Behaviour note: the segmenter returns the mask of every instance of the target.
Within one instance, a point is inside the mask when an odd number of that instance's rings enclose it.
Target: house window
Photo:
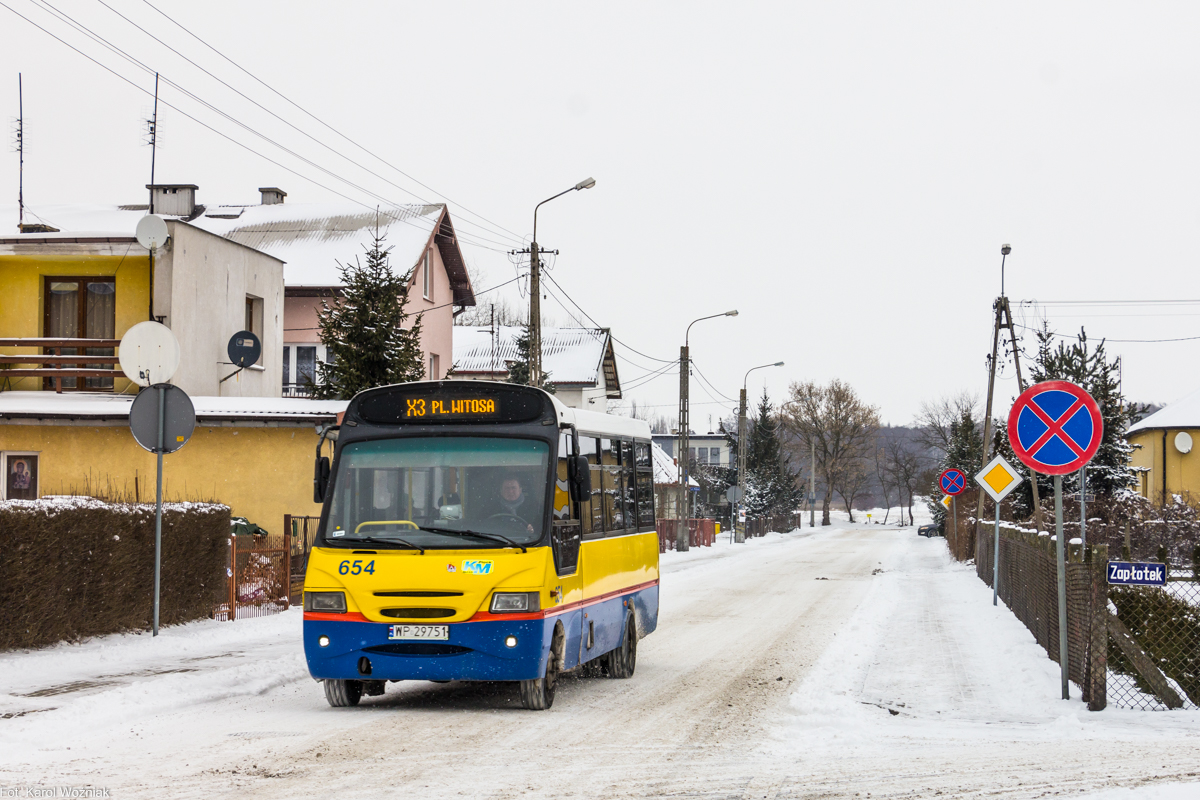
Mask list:
[[[429,354],[428,361],[428,368],[427,379],[434,380],[439,379],[439,356],[436,354]]]
[[[720,447],[717,448],[710,448],[710,463],[714,465],[720,465]]]
[[[287,346],[284,346],[282,352],[282,383],[285,387],[289,384],[290,370],[290,358],[291,348]]]
[[[263,299],[250,295],[246,295],[245,306],[245,330],[255,334],[261,343],[263,338]],[[256,364],[260,364],[262,359],[260,349],[260,357]]]
[[[0,461],[0,466],[3,470],[3,500],[33,500],[38,499],[39,455],[35,453],[21,453],[7,452]]]
[[[296,384],[300,386],[307,386],[316,382],[316,346],[296,346]]]
[[[115,277],[51,277],[45,277],[43,336],[53,339],[76,338],[115,339]],[[112,389],[113,378],[72,378],[61,379],[63,389]],[[89,355],[111,357],[115,355],[114,348],[83,348],[83,353],[77,348],[61,348],[61,355]],[[63,365],[67,368],[114,368],[110,360],[108,363],[81,363]],[[54,388],[55,379],[46,378],[44,388]],[[46,355],[58,352],[57,348],[44,348]]]
[[[424,254],[422,266],[423,284],[423,295],[424,299],[433,301],[433,282],[431,276],[431,264],[432,260],[430,251],[426,250]]]

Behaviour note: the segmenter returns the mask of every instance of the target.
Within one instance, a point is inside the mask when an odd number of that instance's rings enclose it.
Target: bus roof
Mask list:
[[[565,405],[552,395],[549,395],[553,402],[560,425],[573,423],[579,432],[595,434],[601,436],[620,436],[643,439],[651,439],[651,427],[644,421],[632,418],[572,408]]]

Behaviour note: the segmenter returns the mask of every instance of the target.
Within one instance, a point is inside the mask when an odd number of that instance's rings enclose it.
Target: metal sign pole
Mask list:
[[[994,501],[995,509],[994,546],[993,573],[993,605],[998,606],[998,569],[1000,548],[999,541],[1000,505],[999,501]]]
[[[158,424],[157,447],[157,479],[156,502],[154,582],[152,636],[158,636],[160,610],[160,584],[162,509],[163,463],[165,409],[165,389],[164,385],[158,385]]]
[[[952,527],[953,539],[956,545],[958,541],[957,530],[956,496],[951,496],[951,509]],[[901,505],[901,514],[903,514],[903,505]],[[903,517],[901,521],[903,524]]]
[[[1055,502],[1058,610],[1059,636],[1059,647],[1062,699],[1069,700],[1068,632],[1067,627],[1065,548],[1063,525],[1062,496],[1062,475],[1054,475]]]

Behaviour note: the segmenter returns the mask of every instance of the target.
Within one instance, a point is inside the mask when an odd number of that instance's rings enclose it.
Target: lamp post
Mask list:
[[[677,459],[679,483],[679,493],[677,513],[679,520],[676,536],[676,551],[687,551],[689,547],[686,506],[688,492],[689,468],[688,460],[689,437],[689,387],[688,383],[690,362],[689,355],[689,345],[690,329],[696,322],[719,317],[736,317],[738,313],[737,309],[725,312],[694,319],[688,326],[685,332],[685,344],[681,347],[680,370],[679,426],[677,444]]]
[[[535,205],[533,229],[533,238],[530,249],[531,261],[530,298],[530,348],[529,383],[533,386],[540,386],[542,379],[542,373],[540,317],[540,268],[539,249],[537,241],[537,212],[540,206],[572,191],[594,188],[596,181],[592,178],[587,178],[569,189],[563,191]]]
[[[738,427],[738,460],[737,465],[738,485],[738,503],[739,511],[744,505],[745,477],[745,466],[747,454],[747,389],[748,375],[755,370],[771,367],[780,367],[784,365],[783,360],[750,368],[745,374],[743,385],[740,396]],[[740,513],[734,523],[735,541],[739,543],[745,543],[745,526],[740,523]]]

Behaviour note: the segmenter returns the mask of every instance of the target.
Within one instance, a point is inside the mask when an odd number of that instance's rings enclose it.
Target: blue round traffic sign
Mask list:
[[[1008,422],[1008,436],[1014,452],[1021,461],[1036,472],[1053,475],[1062,475],[1077,471],[1089,462],[1098,450],[1103,436],[1103,422],[1099,408],[1094,399],[1082,388],[1068,381],[1055,380],[1036,384],[1021,394],[1013,405]]]
[[[967,481],[966,476],[961,470],[954,468],[948,468],[939,475],[938,482],[942,492],[947,495],[955,496],[961,493],[965,490]]]

